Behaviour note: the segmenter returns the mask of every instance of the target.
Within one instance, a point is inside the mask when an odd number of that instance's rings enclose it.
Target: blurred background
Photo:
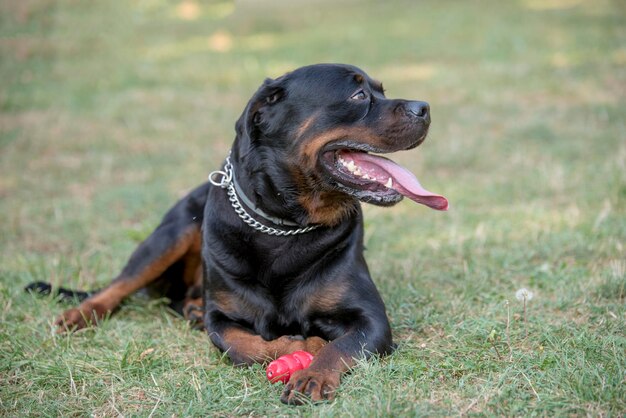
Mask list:
[[[167,208],[219,166],[234,139],[234,124],[250,96],[266,77],[276,77],[299,66],[322,62],[351,63],[384,83],[388,97],[429,101],[433,120],[429,137],[420,148],[393,158],[415,172],[425,187],[449,198],[452,210],[440,214],[406,200],[391,210],[366,206],[368,260],[385,299],[399,340],[412,347],[458,329],[482,342],[484,329],[467,318],[502,318],[502,302],[524,285],[537,293],[538,326],[570,326],[566,335],[616,335],[624,323],[626,211],[626,2],[615,0],[479,0],[367,1],[287,0],[267,1],[151,0],[87,2],[76,0],[0,0],[0,292],[5,304],[30,305],[24,313],[5,308],[2,323],[29,321],[49,325],[53,304],[37,309],[19,289],[33,279],[50,279],[56,284],[91,288],[105,284],[120,269],[129,253],[157,224]],[[619,397],[601,401],[603,390],[587,394],[592,378],[562,395],[582,409],[562,410],[579,414],[590,401],[600,413],[619,410]],[[454,392],[457,396],[441,396],[455,408],[470,404],[472,394]],[[512,416],[526,410],[492,406],[484,410]],[[532,357],[548,344],[544,341],[524,352]]]

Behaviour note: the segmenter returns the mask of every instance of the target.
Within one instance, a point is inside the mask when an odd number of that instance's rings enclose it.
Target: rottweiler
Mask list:
[[[371,278],[364,256],[362,202],[383,206],[395,205],[404,197],[437,210],[448,210],[448,200],[423,188],[411,172],[379,154],[411,149],[424,142],[431,120],[427,102],[386,98],[382,84],[354,65],[320,64],[299,68],[276,79],[266,79],[249,102],[236,124],[236,138],[221,168],[211,173],[207,182],[193,190],[170,209],[154,232],[137,247],[122,271],[107,288],[91,293],[78,293],[65,289],[56,290],[63,296],[84,299],[78,307],[67,310],[55,321],[60,331],[79,329],[93,324],[116,309],[125,298],[141,289],[168,299],[188,319],[202,326],[215,346],[227,354],[236,366],[264,362],[298,350],[306,350],[316,356],[308,369],[295,372],[285,386],[280,400],[289,404],[333,399],[342,374],[355,364],[356,359],[388,354],[394,347],[385,306]],[[44,292],[51,290],[49,284],[35,283],[29,289]]]

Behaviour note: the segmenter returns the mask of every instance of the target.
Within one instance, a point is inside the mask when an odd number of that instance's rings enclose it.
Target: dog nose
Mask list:
[[[411,101],[407,103],[406,108],[407,112],[411,115],[422,119],[428,122],[430,121],[430,117],[429,110],[430,108],[428,103],[421,101]]]

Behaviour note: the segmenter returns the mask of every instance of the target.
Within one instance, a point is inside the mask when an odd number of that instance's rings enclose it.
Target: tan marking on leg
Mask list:
[[[184,264],[183,280],[188,288],[197,284],[200,279],[201,282],[202,274],[201,245],[201,233],[198,231],[191,240],[187,251],[183,258]]]
[[[85,326],[94,325],[97,320],[101,319],[108,313],[112,312],[122,301],[126,297],[155,280],[170,266],[184,255],[193,241],[199,234],[195,228],[188,233],[174,246],[167,251],[157,260],[145,268],[140,274],[130,277],[121,276],[117,278],[107,287],[100,292],[82,302],[78,307],[65,311],[55,322],[61,332],[67,330],[84,328]]]
[[[269,361],[298,350],[304,350],[309,352],[315,356],[327,342],[319,337],[310,337],[304,340],[295,339],[287,336],[283,336],[271,341],[266,341],[261,337],[250,332],[236,328],[232,328],[225,331],[222,336],[228,347],[228,356],[236,363],[242,363],[249,364]]]

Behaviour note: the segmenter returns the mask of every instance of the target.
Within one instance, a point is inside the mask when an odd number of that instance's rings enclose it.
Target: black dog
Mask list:
[[[404,196],[438,210],[447,210],[447,199],[424,190],[412,174],[386,158],[368,153],[387,153],[414,148],[425,139],[430,122],[429,107],[426,102],[385,99],[382,85],[354,66],[325,64],[303,67],[274,80],[267,79],[248,104],[236,125],[236,139],[222,170],[211,173],[210,181],[194,190],[171,209],[154,232],[136,250],[119,276],[106,288],[86,298],[78,307],[64,312],[56,322],[60,330],[83,328],[113,311],[124,298],[143,287],[172,300],[189,319],[201,322],[213,343],[238,365],[266,361],[297,350],[306,350],[316,356],[310,368],[294,373],[283,391],[282,402],[300,404],[302,393],[314,401],[333,398],[342,375],[356,359],[374,353],[385,354],[392,351],[391,331],[383,302],[370,276],[363,254],[363,222],[359,201],[390,207]],[[31,287],[40,290],[50,289],[40,283]]]

